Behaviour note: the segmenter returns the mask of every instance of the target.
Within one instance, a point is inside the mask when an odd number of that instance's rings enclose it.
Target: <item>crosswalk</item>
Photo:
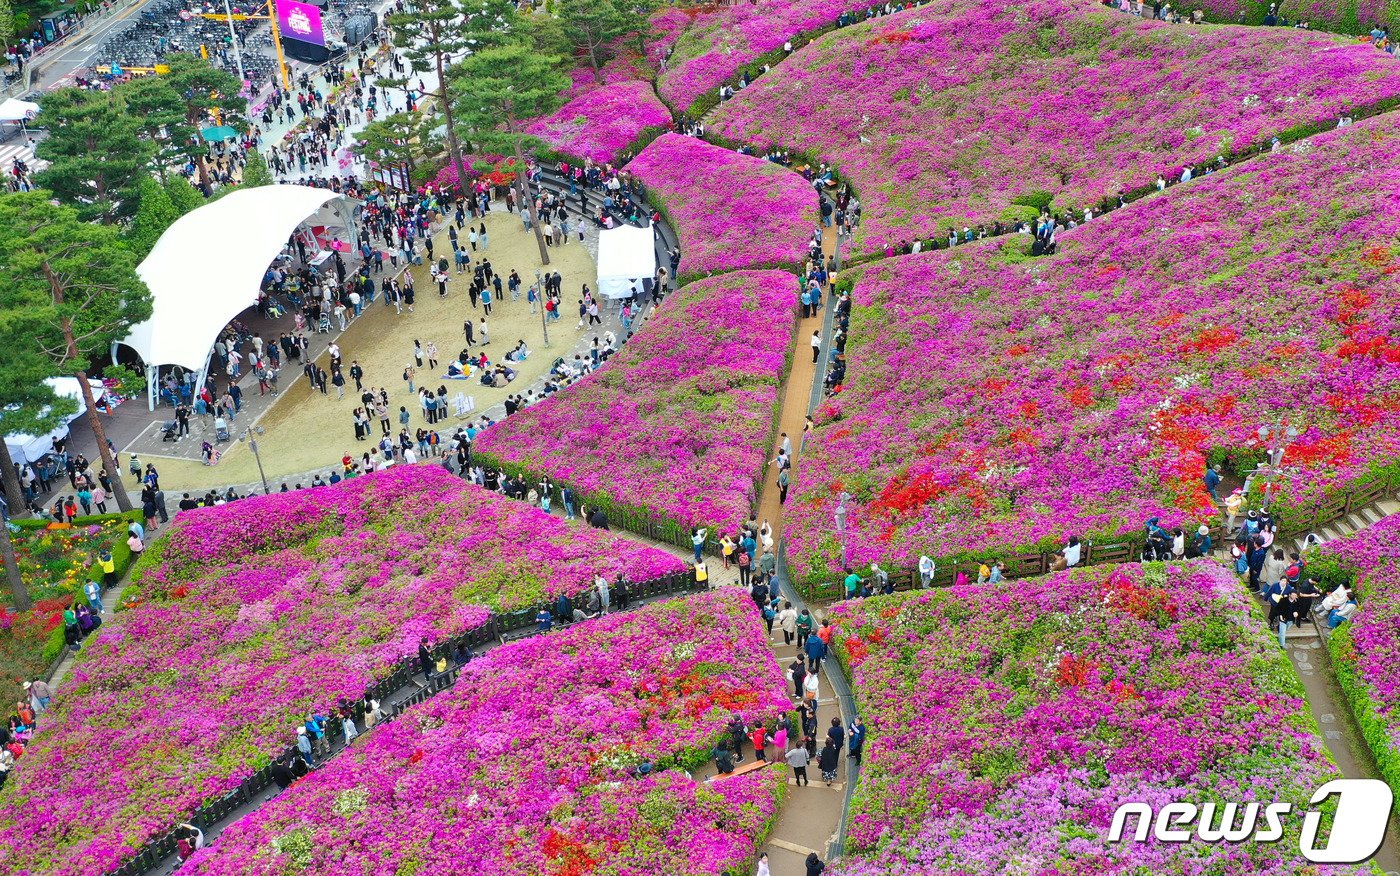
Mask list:
[[[19,137],[0,145],[0,172],[9,177],[16,159],[24,161],[30,169],[31,173],[46,168],[48,163],[36,159],[33,149],[28,143],[27,138]]]

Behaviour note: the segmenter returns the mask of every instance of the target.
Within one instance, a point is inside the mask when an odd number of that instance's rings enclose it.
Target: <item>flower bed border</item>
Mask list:
[[[1387,473],[1373,475],[1377,480],[1355,484],[1313,504],[1310,512],[1300,512],[1299,507],[1287,505],[1287,493],[1271,506],[1283,535],[1296,535],[1330,524],[1382,499],[1396,496],[1400,489],[1400,462]],[[1049,573],[1061,545],[1055,544],[1036,544],[935,558],[936,567],[931,587],[951,586],[959,568],[973,577],[981,561],[1001,560],[1006,562],[1006,577],[1020,578]],[[1083,539],[1084,545],[1080,566],[1135,562],[1146,540],[1142,533],[1096,538],[1091,534]],[[836,577],[834,572],[830,575],[815,575],[802,579],[789,579],[805,598],[813,600],[833,600],[842,598],[840,581],[823,581],[819,579]],[[886,569],[896,590],[919,589],[920,576],[916,566]],[[1228,534],[1220,520],[1208,524],[1213,545],[1224,545]],[[1396,750],[1396,783],[1400,787],[1400,750]]]
[[[430,653],[435,657],[445,656],[460,645],[473,648],[492,640],[508,642],[536,629],[535,617],[541,607],[549,607],[548,602],[504,614],[492,613],[487,622],[434,645]],[[212,826],[258,796],[274,783],[271,763],[245,779],[236,789],[202,806],[183,820],[202,828]],[[138,876],[155,871],[176,852],[176,828],[172,826],[171,830],[146,842],[124,863],[104,876]],[[390,673],[366,689],[364,696],[354,704],[355,720],[363,721],[365,700],[383,698],[412,682],[412,678],[418,671],[416,654],[401,659]],[[656,596],[687,593],[696,590],[693,576],[683,573],[672,574],[636,583],[634,597],[639,601]],[[427,685],[396,705],[388,720],[455,684],[458,669],[452,668],[429,681]],[[326,727],[333,744],[343,737],[343,731],[334,721]],[[295,755],[296,747],[290,747],[272,760]]]

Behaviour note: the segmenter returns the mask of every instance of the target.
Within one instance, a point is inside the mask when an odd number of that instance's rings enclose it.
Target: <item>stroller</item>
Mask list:
[[[162,442],[174,442],[178,440],[178,436],[177,421],[166,421],[162,423]]]

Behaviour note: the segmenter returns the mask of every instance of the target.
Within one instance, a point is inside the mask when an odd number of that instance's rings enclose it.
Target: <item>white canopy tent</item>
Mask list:
[[[153,408],[158,366],[177,365],[202,374],[213,346],[224,327],[247,308],[256,304],[264,274],[298,226],[328,203],[342,197],[329,189],[292,185],[274,185],[237,190],[180,218],[166,231],[137,270],[152,292],[152,318],[134,327],[122,343],[132,348],[146,364]],[[342,216],[344,226],[350,228],[349,218]]]
[[[32,120],[38,115],[40,108],[38,104],[13,98],[9,98],[0,104],[0,123],[24,122]]]
[[[654,230],[651,226],[644,228],[624,224],[614,229],[601,231],[599,237],[598,272],[598,293],[606,298],[619,299],[630,297],[634,289],[641,293],[644,281],[650,282],[655,275],[657,266],[654,239]]]
[[[78,379],[69,377],[58,377],[45,380],[58,396],[75,399],[77,403],[76,413],[64,418],[60,424],[49,432],[39,435],[15,434],[5,435],[4,439],[13,462],[23,465],[37,460],[52,450],[52,438],[65,438],[69,433],[69,424],[85,414],[86,409]],[[100,400],[106,389],[101,380],[89,379],[94,398]]]

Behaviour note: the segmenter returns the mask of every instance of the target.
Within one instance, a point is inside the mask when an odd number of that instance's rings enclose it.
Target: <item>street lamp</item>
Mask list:
[[[842,491],[838,497],[838,504],[834,512],[834,521],[835,531],[840,542],[842,550],[842,558],[843,568],[848,568],[850,564],[848,555],[847,522],[848,510],[845,503],[853,497],[848,492]]]
[[[264,495],[270,495],[270,488],[261,461],[258,445],[256,439],[251,436],[254,431],[258,434],[264,434],[264,429],[260,426],[246,428],[243,433],[239,438],[240,442],[246,438],[249,440],[249,446],[256,461],[261,480],[264,490]]]
[[[1262,425],[1256,431],[1259,443],[1266,451],[1266,462],[1251,472],[1251,480],[1254,474],[1262,475],[1265,479],[1263,508],[1267,510],[1276,488],[1273,482],[1274,476],[1281,473],[1282,463],[1287,445],[1299,436],[1299,432],[1295,427],[1278,425]]]

